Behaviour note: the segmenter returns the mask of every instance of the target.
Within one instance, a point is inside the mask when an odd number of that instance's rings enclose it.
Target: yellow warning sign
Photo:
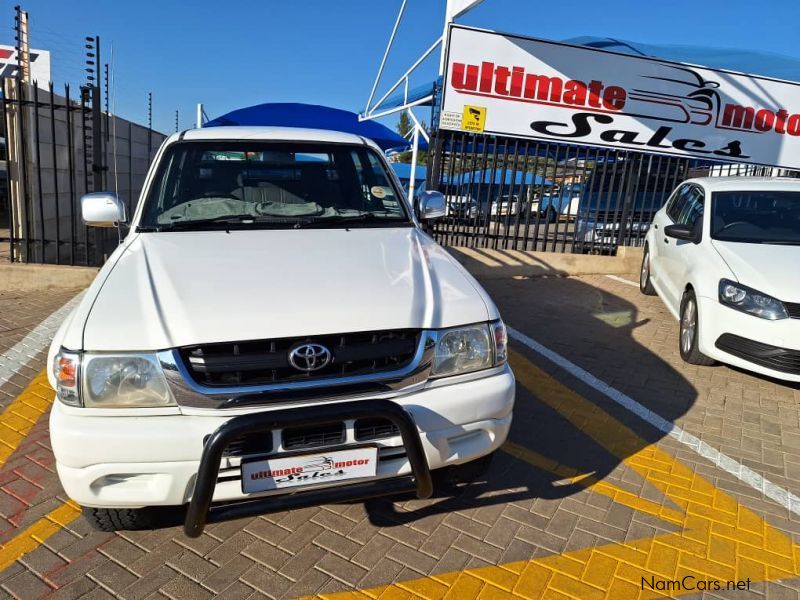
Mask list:
[[[483,132],[485,127],[486,112],[487,108],[483,107],[465,105],[462,117],[462,129],[467,131],[476,132]]]

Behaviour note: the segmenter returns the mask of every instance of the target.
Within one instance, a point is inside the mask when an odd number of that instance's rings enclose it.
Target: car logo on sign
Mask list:
[[[289,353],[288,359],[290,364],[295,368],[301,371],[308,372],[312,372],[321,369],[329,364],[332,358],[330,350],[326,347],[320,344],[312,343],[304,343],[292,349]]]

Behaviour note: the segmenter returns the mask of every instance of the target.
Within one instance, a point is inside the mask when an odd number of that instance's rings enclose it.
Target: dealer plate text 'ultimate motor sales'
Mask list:
[[[242,463],[242,485],[244,493],[252,493],[304,485],[333,483],[344,480],[375,476],[377,463],[377,447],[364,447],[345,450],[327,452],[319,454],[308,454],[247,462]]]

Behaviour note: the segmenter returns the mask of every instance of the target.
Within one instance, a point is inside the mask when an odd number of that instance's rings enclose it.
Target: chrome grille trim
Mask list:
[[[401,369],[359,375],[355,375],[244,386],[208,386],[198,383],[189,372],[178,349],[166,350],[157,354],[169,386],[178,404],[186,407],[212,409],[237,408],[244,406],[255,406],[279,403],[293,403],[309,401],[319,398],[343,396],[351,398],[400,391],[425,382],[429,379],[436,339],[436,331],[421,331],[413,359]]]

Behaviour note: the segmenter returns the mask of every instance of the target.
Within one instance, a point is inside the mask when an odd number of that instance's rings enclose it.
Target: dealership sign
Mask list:
[[[453,25],[449,33],[444,91],[439,128],[599,146],[800,169],[800,84],[757,76],[581,47]]]
[[[46,90],[51,79],[51,70],[50,51],[31,49],[29,53],[30,61],[30,78],[31,82],[37,82],[37,86]],[[17,78],[18,62],[17,51],[14,46],[0,45],[0,78]]]

